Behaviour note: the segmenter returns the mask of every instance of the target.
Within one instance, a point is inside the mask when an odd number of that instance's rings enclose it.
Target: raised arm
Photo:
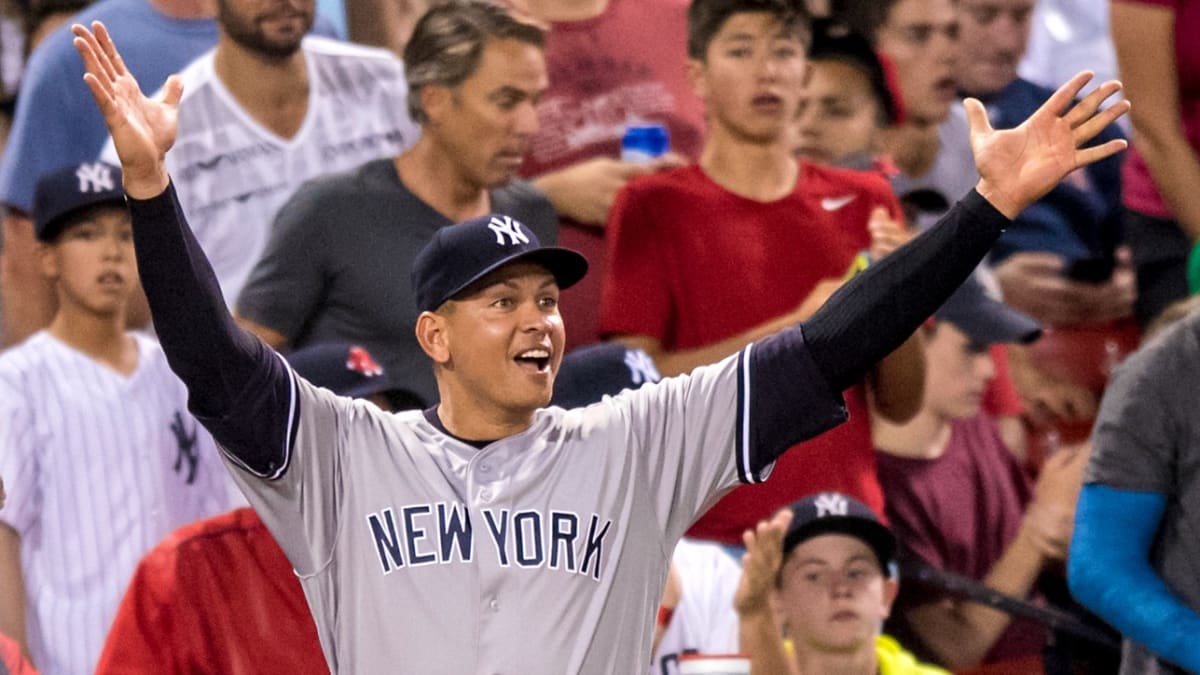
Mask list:
[[[238,328],[226,308],[217,279],[184,218],[165,167],[165,155],[175,141],[182,84],[176,75],[168,79],[159,98],[147,98],[126,68],[105,27],[96,21],[90,29],[74,24],[75,46],[85,62],[85,79],[108,126],[122,166],[124,187],[129,198],[139,273],[148,299],[157,333],[172,369],[189,388],[189,406],[226,450],[254,473],[270,477],[283,465],[288,437],[289,408],[293,399],[290,373],[280,359],[260,342]]]
[[[746,550],[742,558],[743,572],[734,599],[734,606],[739,618],[739,650],[751,658],[751,671],[757,675],[797,675],[797,666],[787,653],[772,600],[773,593],[782,563],[782,543],[793,515],[790,509],[783,509],[775,514],[770,521],[760,521],[755,528],[746,530],[742,535]]]
[[[1175,215],[1181,229],[1193,242],[1200,238],[1200,201],[1194,188],[1200,181],[1200,158],[1187,139],[1181,117],[1179,69],[1175,56],[1177,10],[1171,7],[1125,2],[1111,2],[1112,34],[1122,77],[1131,84],[1128,96],[1139,101],[1138,111],[1130,116],[1137,139],[1137,147],[1163,199]]]
[[[795,410],[787,393],[794,389],[794,373],[806,371],[800,362],[810,358],[835,393],[844,390],[911,335],[972,272],[1013,217],[1052,188],[1070,172],[1126,148],[1125,140],[1115,140],[1090,148],[1079,147],[1128,110],[1127,100],[1097,113],[1101,103],[1122,88],[1119,82],[1106,82],[1074,106],[1070,103],[1092,75],[1082,72],[1058,90],[1042,107],[1016,129],[992,130],[982,104],[972,98],[966,102],[973,150],[981,179],[974,190],[958,203],[937,225],[843,286],[809,321],[757,342],[749,352],[751,436],[749,440],[752,470],[766,466],[790,446],[806,438],[795,433]]]

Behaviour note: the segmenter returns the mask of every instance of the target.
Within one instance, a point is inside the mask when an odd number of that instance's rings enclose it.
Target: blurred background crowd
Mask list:
[[[432,371],[413,334],[412,258],[437,228],[488,212],[508,213],[539,236],[587,255],[592,273],[561,297],[569,348],[554,402],[569,407],[716,361],[816,311],[847,279],[918,236],[977,182],[962,99],[979,98],[995,128],[1016,127],[1078,70],[1121,81],[1132,111],[1097,139],[1129,138],[1130,151],[1078,171],[1015,220],[970,281],[906,343],[845,394],[851,421],[783,456],[767,484],[738,487],[701,517],[675,552],[647,672],[672,675],[684,654],[746,652],[758,673],[1174,673],[1200,669],[1200,590],[1196,415],[1200,312],[1189,298],[1200,283],[1200,1],[1174,0],[497,0],[528,29],[488,34],[476,45],[447,18],[471,3],[411,0],[0,0],[0,320],[0,478],[7,495],[0,526],[0,672],[327,673],[308,609],[286,559],[228,481],[160,353],[138,283],[115,153],[86,87],[66,23],[103,20],[143,88],[156,90],[172,72],[183,76],[179,139],[166,160],[185,212],[239,322],[316,383],[394,411],[437,405]]]

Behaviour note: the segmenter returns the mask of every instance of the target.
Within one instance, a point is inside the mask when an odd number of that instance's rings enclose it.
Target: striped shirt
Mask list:
[[[22,568],[27,594],[27,635],[34,660],[45,675],[92,673],[116,608],[140,557],[176,527],[230,507],[232,486],[219,461],[210,437],[187,412],[185,388],[170,370],[159,346],[149,338],[137,335],[138,365],[130,375],[122,375],[42,331],[0,356],[0,471],[9,497],[0,518],[20,535]]]
[[[407,86],[402,62],[389,52],[310,36],[301,42],[309,77],[308,109],[298,131],[289,138],[281,137],[250,116],[215,74],[213,50],[194,61],[180,74],[185,88],[179,111],[177,140],[165,159],[176,188],[186,217],[214,268],[227,304],[232,306],[263,251],[277,211],[304,182],[322,175],[352,169],[370,160],[397,155],[414,142],[420,132],[407,113]],[[101,157],[117,164],[117,155],[110,139]]]

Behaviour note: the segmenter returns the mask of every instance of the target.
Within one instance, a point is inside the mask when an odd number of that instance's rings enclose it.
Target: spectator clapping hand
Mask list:
[[[743,573],[735,595],[734,606],[740,616],[769,612],[771,608],[770,598],[782,563],[783,540],[793,515],[791,509],[783,509],[770,520],[760,521],[755,528],[746,530],[742,536],[746,551],[742,559]]]
[[[1136,296],[1136,282],[1128,247],[1122,247],[1117,250],[1116,266],[1110,278],[1100,284],[1071,279],[1065,272],[1065,261],[1053,252],[1016,252],[994,268],[1001,286],[1006,302],[1050,326],[1059,326],[1108,321],[1132,316],[1134,300]]]

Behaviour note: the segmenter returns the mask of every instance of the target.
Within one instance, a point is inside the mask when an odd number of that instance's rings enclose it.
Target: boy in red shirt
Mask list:
[[[806,70],[808,21],[793,4],[782,0],[694,0],[689,12],[689,80],[707,108],[708,134],[698,164],[635,179],[619,194],[610,216],[609,264],[601,308],[601,331],[649,353],[665,377],[719,360],[751,342],[807,317],[840,285],[857,253],[874,247],[883,255],[901,240],[900,208],[886,181],[880,175],[822,167],[795,159],[789,129],[795,119]],[[695,523],[689,535],[737,545],[743,530],[807,493],[835,490],[852,495],[882,513],[882,495],[876,475],[867,412],[867,386],[847,391],[851,422],[808,443],[778,461],[770,484],[739,487]],[[924,366],[919,344],[910,340],[876,367],[869,386],[877,411],[891,418],[906,419],[919,405]]]

